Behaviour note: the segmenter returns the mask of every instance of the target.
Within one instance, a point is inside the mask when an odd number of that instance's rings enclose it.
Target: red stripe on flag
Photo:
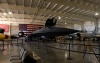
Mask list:
[[[26,27],[29,28],[33,28],[35,27],[29,26]]]

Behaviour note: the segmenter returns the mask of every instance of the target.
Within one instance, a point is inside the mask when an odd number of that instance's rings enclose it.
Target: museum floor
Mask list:
[[[85,56],[83,59],[84,54],[83,53],[75,52],[71,52],[71,58],[70,56],[71,60],[67,59],[69,54],[67,53],[70,53],[63,48],[67,48],[63,45],[59,46],[59,44],[55,43],[48,43],[47,45],[58,47],[56,48],[48,47],[44,44],[46,43],[40,42],[39,44],[36,42],[24,42],[25,49],[26,47],[27,49],[32,51],[36,53],[37,55],[41,57],[41,63],[97,63],[95,62],[100,63],[98,62],[97,61],[94,55],[90,54],[89,56],[89,54],[85,54]],[[16,46],[18,45],[14,44],[12,45],[14,46],[10,45],[5,45],[4,47],[4,51],[2,51],[2,45],[0,45],[0,63],[10,63],[9,58],[10,60],[10,55],[13,54],[19,53],[18,52],[19,48],[23,45]],[[75,48],[73,45],[73,49],[76,49],[81,50],[81,48],[75,46]],[[57,48],[59,47],[62,49]],[[68,49],[68,46],[67,47]]]

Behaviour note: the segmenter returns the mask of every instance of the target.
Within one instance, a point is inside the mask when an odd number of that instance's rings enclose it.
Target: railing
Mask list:
[[[47,43],[48,41],[43,42],[45,43],[46,50],[48,48],[46,47],[51,48],[58,49],[62,50],[69,51],[68,53],[69,53],[68,59],[71,60],[72,59],[71,56],[70,52],[74,52],[83,53],[84,54],[83,59],[86,54],[87,54],[91,55],[89,54],[95,55],[96,59],[98,60],[96,61],[100,63],[100,42],[99,42],[95,45],[96,44],[86,44],[86,42],[90,42],[91,43],[91,40],[82,40],[81,43],[83,44],[79,44],[79,42],[76,44],[73,43],[74,40],[66,40],[63,42],[55,42],[59,44],[59,45],[64,44],[66,45],[64,46],[70,46],[68,48],[70,49],[64,48],[66,49],[62,49],[61,47],[56,48],[58,47],[48,45]],[[78,46],[83,46],[83,49],[85,50],[81,51],[77,50],[79,51],[71,49],[71,45],[74,46],[80,45]],[[93,51],[92,52],[88,50],[88,51],[86,50],[90,48],[87,47],[92,47],[93,48]],[[99,53],[96,53],[94,50],[95,49],[97,49]],[[38,48],[40,48],[39,45],[40,43],[38,41],[38,46],[37,44]],[[36,41],[35,40],[35,42],[36,42]],[[49,42],[49,44],[50,44],[50,43]]]

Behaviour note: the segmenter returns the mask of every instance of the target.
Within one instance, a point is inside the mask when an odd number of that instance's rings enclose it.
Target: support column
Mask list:
[[[81,25],[81,30],[84,30],[84,22],[82,22]]]
[[[96,34],[100,33],[99,30],[99,26],[98,28],[100,19],[96,18],[95,25],[95,34]]]
[[[9,23],[9,35],[11,35],[11,23]]]

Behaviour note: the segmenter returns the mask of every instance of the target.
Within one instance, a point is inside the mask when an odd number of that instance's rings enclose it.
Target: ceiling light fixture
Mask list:
[[[61,19],[60,15],[58,18],[59,19]]]
[[[97,13],[96,11],[95,15],[99,15],[98,11]]]
[[[65,24],[67,24],[66,21]]]
[[[73,2],[77,2],[79,1],[75,1]]]
[[[9,12],[9,14],[12,14],[12,12]]]
[[[82,4],[83,4],[83,2],[79,3]]]
[[[2,13],[5,15],[6,15],[6,13]]]

